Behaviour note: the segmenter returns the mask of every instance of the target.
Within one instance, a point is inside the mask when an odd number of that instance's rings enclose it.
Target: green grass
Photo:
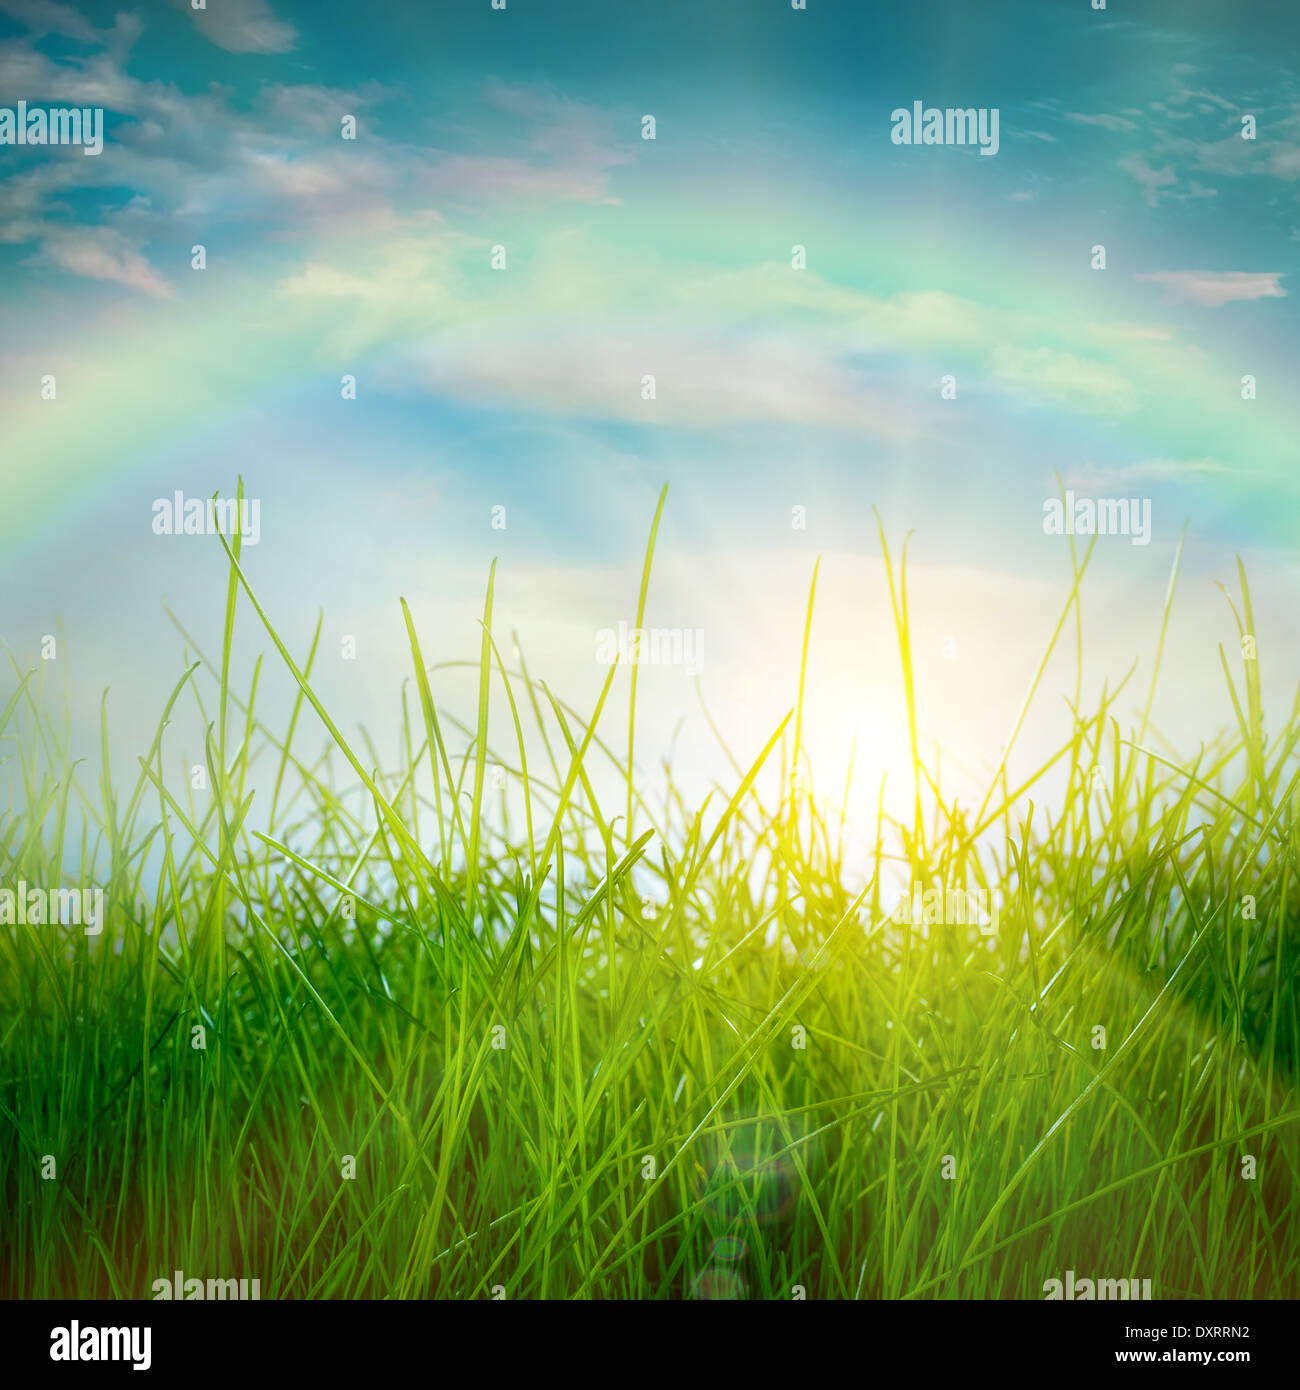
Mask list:
[[[886,554],[912,731],[911,814],[880,822],[871,877],[854,883],[843,865],[844,824],[801,756],[803,696],[764,748],[727,748],[735,778],[696,808],[637,773],[634,680],[615,666],[592,710],[565,707],[493,633],[490,581],[480,638],[478,708],[464,725],[435,701],[443,667],[429,667],[403,604],[415,679],[402,696],[402,754],[395,762],[337,729],[312,688],[318,647],[291,655],[241,570],[235,542],[220,654],[183,672],[168,707],[195,700],[208,728],[208,791],[179,781],[164,719],[127,785],[111,784],[107,721],[102,768],[72,764],[66,721],[19,666],[0,723],[9,804],[0,821],[0,884],[102,885],[109,919],[98,937],[70,928],[0,926],[0,1293],[9,1297],[147,1297],[158,1277],[257,1277],[266,1298],[553,1298],[810,1297],[1038,1298],[1054,1276],[1150,1277],[1155,1297],[1295,1297],[1300,1288],[1297,1050],[1297,709],[1266,739],[1255,662],[1228,674],[1239,723],[1182,767],[1150,724],[1157,675],[1135,696],[1123,682],[1085,711],[1076,688],[1072,734],[1033,779],[1013,785],[1004,753],[981,806],[948,803],[917,750],[904,564]],[[235,613],[249,604],[299,692],[287,729],[263,727],[255,696],[230,688]],[[886,921],[907,878],[927,887],[986,887],[1003,895],[998,936],[939,926],[924,936]],[[1082,555],[1042,661],[1079,631]],[[489,773],[506,767],[526,813],[511,824]],[[509,711],[514,738],[489,747],[489,709]],[[619,774],[616,804],[598,802],[595,771]],[[1243,574],[1240,625],[1254,630]],[[637,613],[646,607],[653,533]]]

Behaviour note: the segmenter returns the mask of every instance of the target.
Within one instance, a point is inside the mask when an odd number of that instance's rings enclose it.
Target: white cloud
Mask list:
[[[0,13],[17,21],[38,36],[53,33],[86,43],[98,43],[99,36],[94,26],[72,6],[55,0],[0,0]]]
[[[420,183],[427,193],[472,201],[506,199],[531,200],[551,202],[618,202],[609,196],[607,179],[602,169],[565,167],[540,167],[524,159],[511,157],[449,154],[438,158],[429,165]]]
[[[1079,113],[1067,113],[1067,120],[1080,124],[1096,126],[1112,132],[1124,132],[1133,131],[1138,128],[1135,122],[1120,116],[1104,114],[1091,115]]]
[[[1124,372],[1107,363],[1044,347],[1019,347],[1000,343],[991,353],[991,364],[995,375],[1001,382],[1026,389],[1033,398],[1055,400],[1069,408],[1089,413],[1126,414],[1138,408],[1138,397],[1133,385]]]
[[[702,326],[689,337],[667,328],[648,327],[633,334],[601,333],[560,320],[514,326],[508,334],[467,325],[431,339],[419,354],[429,389],[482,403],[524,403],[536,409],[663,426],[703,426],[764,420],[803,423],[816,427],[851,430],[899,442],[915,436],[910,410],[814,338],[778,332],[707,330]],[[642,400],[641,385],[649,363],[656,378],[656,399]]]
[[[107,227],[49,228],[42,235],[34,262],[54,265],[82,277],[118,283],[152,297],[167,298],[174,296],[174,290],[154,269],[145,257],[126,243],[125,239]]]
[[[1204,457],[1193,459],[1154,458],[1123,466],[1099,465],[1089,462],[1067,471],[1067,480],[1071,485],[1102,489],[1114,487],[1122,489],[1130,484],[1166,481],[1177,481],[1210,476],[1239,474],[1247,470],[1231,467],[1214,458]]]
[[[324,241],[424,232],[435,212],[404,210],[403,197],[465,201],[608,202],[608,170],[629,156],[608,140],[603,113],[542,90],[491,84],[484,93],[486,108],[504,114],[508,152],[489,156],[447,154],[369,135],[364,148],[320,138],[346,112],[363,114],[389,94],[375,83],[350,91],[313,84],[266,86],[249,112],[233,109],[229,94],[214,87],[193,95],[162,81],[141,81],[126,71],[121,60],[139,26],[120,17],[117,28],[98,37],[108,48],[85,58],[55,60],[24,39],[0,45],[0,90],[38,91],[75,105],[99,105],[129,118],[116,126],[107,156],[93,161],[56,150],[38,162],[25,162],[0,183],[0,244],[36,244],[32,262],[102,279],[154,296],[170,293],[163,278],[149,271],[141,247],[198,234],[223,221],[256,224],[284,237],[305,230]],[[50,230],[63,224],[74,191],[131,188],[133,198],[103,198],[98,227],[77,240]],[[383,294],[386,315],[402,318],[405,296],[399,287]],[[372,329],[363,323],[359,338],[369,339]],[[376,332],[381,316],[367,310]]]
[[[208,230],[219,220],[272,224],[281,232],[343,230],[357,235],[392,225],[398,180],[406,177],[396,148],[375,139],[365,151],[318,139],[322,121],[336,122],[339,111],[363,112],[386,93],[374,84],[355,92],[313,85],[264,87],[252,112],[234,110],[227,93],[213,86],[192,96],[164,81],[141,81],[124,69],[124,58],[140,28],[139,20],[120,13],[115,29],[97,34],[101,50],[85,58],[52,59],[26,38],[0,44],[0,90],[39,92],[52,102],[96,106],[129,118],[116,126],[103,158],[69,157],[79,151],[51,150],[42,160],[21,162],[0,184],[0,243],[37,243],[36,263],[111,280],[154,296],[165,292],[163,278],[144,272],[139,248],[152,240],[186,238],[186,222]],[[102,235],[45,243],[70,210],[68,199],[76,190],[131,189],[134,196],[124,203],[115,194],[102,199],[97,219]]]
[[[507,84],[493,79],[482,87],[485,103],[508,118],[505,135],[507,143],[520,147],[524,153],[508,155],[434,152],[421,177],[421,186],[433,194],[478,200],[536,200],[552,202],[619,203],[609,192],[609,171],[631,160],[630,150],[615,140],[607,113],[565,97],[544,86]]]
[[[314,84],[271,84],[262,88],[259,94],[259,106],[273,127],[316,135],[327,134],[337,140],[340,135],[340,120],[347,113],[358,117],[390,94],[389,89],[378,83],[368,83],[355,90],[335,88]]]
[[[1176,184],[1177,178],[1173,168],[1167,165],[1160,169],[1156,169],[1141,155],[1132,155],[1118,161],[1118,167],[1131,175],[1144,188],[1144,199],[1148,206],[1156,206],[1160,189]]]
[[[215,45],[234,53],[276,54],[293,50],[299,33],[292,25],[276,19],[265,0],[212,0],[204,10],[193,10],[189,0],[172,0],[173,5],[190,15],[199,31]]]
[[[1276,142],[1269,152],[1267,163],[1268,171],[1278,178],[1293,181],[1300,177],[1300,144]]]
[[[1292,183],[1300,178],[1300,143],[1294,138],[1300,125],[1300,105],[1293,100],[1230,99],[1209,91],[1183,85],[1182,78],[1197,70],[1184,64],[1171,69],[1175,79],[1170,95],[1149,104],[1147,117],[1141,124],[1152,132],[1151,145],[1144,155],[1129,155],[1118,164],[1143,186],[1146,204],[1156,206],[1165,199],[1181,201],[1217,197],[1222,180],[1249,176]],[[1244,139],[1239,118],[1248,111],[1258,120],[1259,139]],[[1072,113],[1067,119],[1119,129],[1116,117],[1092,117]],[[1174,191],[1192,173],[1215,176],[1209,185],[1190,179],[1189,192]],[[1270,75],[1278,93],[1294,89],[1280,70]],[[1192,130],[1213,138],[1192,138]],[[1125,108],[1124,116],[1140,114]]]
[[[1246,272],[1164,271],[1148,274],[1137,274],[1134,278],[1139,281],[1155,283],[1163,287],[1169,300],[1214,308],[1235,301],[1251,301],[1263,298],[1286,297],[1286,291],[1278,284],[1285,272],[1250,273]]]

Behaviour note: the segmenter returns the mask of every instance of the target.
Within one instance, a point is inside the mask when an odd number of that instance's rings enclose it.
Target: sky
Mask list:
[[[69,701],[78,753],[95,754],[101,692],[111,686],[112,756],[128,769],[146,746],[187,651],[166,607],[210,655],[219,649],[225,558],[215,537],[155,534],[155,502],[244,489],[261,510],[247,575],[293,651],[302,653],[324,611],[320,684],[341,725],[392,731],[410,658],[398,597],[409,599],[430,662],[474,660],[486,577],[497,559],[497,631],[517,634],[532,670],[577,708],[589,711],[604,679],[598,634],[635,618],[642,553],[661,487],[669,485],[645,624],[699,634],[698,661],[642,668],[639,757],[651,774],[668,753],[701,788],[726,769],[700,700],[748,763],[794,700],[809,587],[819,561],[808,698],[812,765],[838,794],[856,740],[862,805],[904,749],[901,683],[877,515],[896,561],[906,535],[923,736],[973,772],[993,766],[1069,593],[1070,538],[1044,531],[1044,504],[1059,493],[1150,503],[1150,536],[1100,535],[1083,593],[1086,689],[1136,673],[1123,716],[1143,702],[1176,547],[1186,537],[1156,721],[1175,747],[1190,753],[1232,719],[1218,648],[1236,658],[1236,556],[1251,576],[1265,694],[1289,707],[1296,689],[1298,323],[1294,268],[1300,248],[1300,9],[1244,0],[863,3],[705,0],[342,4],[327,0],[158,0],[135,6],[0,0],[0,105],[102,107],[104,150],[0,144],[0,633],[18,671],[42,665],[42,638],[58,635],[45,677]],[[997,110],[999,146],[896,144],[893,113],[913,106]],[[1062,733],[1076,652],[1070,636],[1025,738],[1026,767]],[[241,675],[269,644],[245,609],[238,629]],[[445,670],[434,693],[467,711],[473,676]],[[268,669],[264,698],[287,710],[289,681]],[[177,728],[176,766],[200,756],[197,733]]]

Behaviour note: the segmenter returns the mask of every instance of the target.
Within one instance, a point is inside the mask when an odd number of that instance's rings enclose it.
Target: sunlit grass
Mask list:
[[[234,542],[221,651],[186,670],[130,785],[112,785],[106,720],[103,767],[73,766],[66,724],[19,665],[0,719],[9,803],[0,821],[0,883],[103,886],[109,911],[104,932],[0,925],[0,1291],[8,1296],[143,1297],[172,1273],[260,1278],[263,1298],[505,1297],[1042,1297],[1044,1280],[1065,1275],[1151,1278],[1155,1297],[1294,1297],[1300,1290],[1296,960],[1298,710],[1266,738],[1255,661],[1230,679],[1239,722],[1183,767],[1155,739],[1149,722],[1160,659],[1130,727],[1126,684],[1085,710],[1076,686],[1072,735],[1044,767],[1066,791],[1046,805],[1038,778],[1012,785],[1005,752],[981,805],[947,805],[916,740],[904,562],[886,555],[911,725],[910,815],[879,818],[872,876],[851,881],[840,826],[801,758],[803,694],[763,748],[727,748],[735,778],[697,808],[636,774],[635,673],[613,667],[592,710],[565,707],[494,634],[491,580],[480,633],[478,707],[464,725],[443,708],[410,611],[402,607],[415,680],[402,700],[402,754],[394,760],[343,736],[312,687],[319,642],[294,656],[276,635],[274,596],[253,594]],[[230,688],[236,611],[250,604],[299,693],[286,729],[262,726],[256,694]],[[954,925],[909,931],[888,920],[902,885],[987,889],[1001,904],[997,936]],[[169,777],[167,717],[180,701],[197,701],[210,732],[204,792]],[[1076,597],[1089,557],[1080,556],[1030,697],[1057,643],[1082,640]],[[515,734],[510,746],[490,747],[488,713],[504,701]],[[523,812],[508,818],[490,782],[505,767]],[[595,768],[622,777],[614,805],[597,799]],[[1239,623],[1253,632],[1244,573]],[[636,620],[647,604],[653,530]]]

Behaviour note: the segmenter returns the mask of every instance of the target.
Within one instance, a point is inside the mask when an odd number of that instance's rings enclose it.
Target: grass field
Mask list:
[[[1073,733],[1035,778],[1013,785],[1003,756],[982,805],[947,804],[912,736],[913,815],[879,821],[872,877],[851,882],[835,796],[801,758],[802,698],[764,748],[728,748],[735,779],[697,808],[635,772],[635,668],[614,667],[593,710],[569,710],[494,635],[490,584],[480,633],[479,706],[465,726],[440,707],[411,613],[404,611],[415,679],[403,704],[404,754],[395,762],[337,729],[312,688],[318,647],[291,655],[275,633],[273,596],[253,594],[234,545],[224,639],[178,680],[172,702],[197,701],[211,730],[206,791],[178,781],[164,722],[129,784],[71,758],[66,720],[19,663],[0,720],[7,803],[0,821],[0,882],[104,889],[104,928],[0,926],[0,1293],[7,1297],[148,1298],[158,1278],[257,1278],[264,1298],[1041,1298],[1050,1278],[1150,1278],[1153,1297],[1295,1297],[1300,1291],[1297,957],[1300,709],[1266,735],[1255,659],[1224,661],[1239,722],[1184,767],[1162,749],[1149,720],[1158,673],[1075,711]],[[299,693],[287,728],[264,728],[253,691],[231,689],[234,614],[250,604]],[[985,889],[1001,905],[995,936],[970,925],[906,926],[891,918],[904,883],[928,890]],[[913,710],[904,560],[887,552],[903,682]],[[1052,644],[1080,643],[1076,597],[1089,557],[1078,553]],[[487,715],[500,706],[513,717],[514,742],[490,748]],[[506,768],[526,815],[507,819],[492,769]],[[594,768],[623,778],[615,804],[597,802]],[[1243,634],[1254,631],[1245,574],[1235,608]],[[657,512],[639,601],[646,606]]]

